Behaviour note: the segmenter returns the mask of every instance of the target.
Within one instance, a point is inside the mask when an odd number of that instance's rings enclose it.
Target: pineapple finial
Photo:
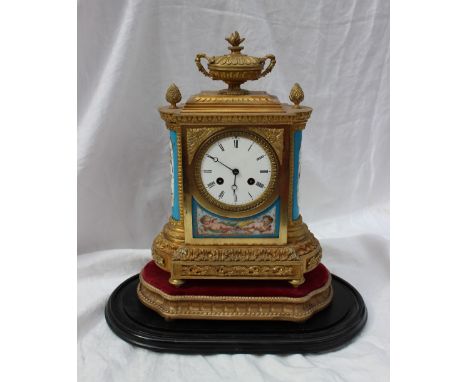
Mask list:
[[[302,89],[298,83],[295,83],[291,89],[290,93],[289,98],[294,104],[294,108],[300,108],[299,104],[303,101],[304,97],[304,94]]]
[[[166,100],[171,104],[171,108],[177,108],[176,104],[181,101],[182,97],[179,89],[173,82],[168,88],[166,94]]]

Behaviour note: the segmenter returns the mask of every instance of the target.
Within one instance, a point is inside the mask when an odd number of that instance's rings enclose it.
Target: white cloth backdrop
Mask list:
[[[230,1],[80,0],[78,4],[78,253],[78,366],[80,381],[218,381],[222,379],[230,381],[387,381],[389,373],[389,5],[387,0],[257,1]],[[164,96],[169,83],[176,82],[184,99],[203,89],[219,89],[224,85],[202,76],[194,66],[195,53],[226,54],[228,45],[223,38],[236,29],[246,37],[244,52],[252,55],[276,54],[277,65],[270,75],[245,87],[266,90],[287,103],[289,91],[294,82],[299,82],[305,93],[305,104],[313,107],[314,111],[303,136],[300,206],[303,218],[322,243],[325,263],[332,272],[346,279],[359,289],[367,304],[370,318],[363,332],[349,347],[328,354],[277,356],[230,355],[192,356],[154,353],[128,345],[113,334],[104,321],[103,311],[107,297],[120,282],[138,272],[149,258],[152,239],[167,220],[170,212],[168,133],[155,107],[166,103]]]

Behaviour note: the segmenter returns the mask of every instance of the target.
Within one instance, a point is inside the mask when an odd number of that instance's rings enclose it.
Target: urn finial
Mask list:
[[[299,104],[303,101],[304,97],[304,95],[303,91],[301,87],[298,83],[295,83],[291,89],[290,93],[289,98],[294,104],[294,108],[300,108]]]
[[[199,71],[206,76],[214,80],[221,80],[228,85],[228,89],[221,90],[219,94],[229,94],[233,95],[248,94],[249,91],[240,87],[245,82],[251,80],[257,80],[265,76],[271,72],[276,63],[275,55],[268,54],[263,57],[258,57],[242,54],[243,46],[239,45],[246,39],[241,37],[237,30],[224,39],[231,45],[228,48],[232,53],[220,56],[209,56],[205,53],[198,53],[195,58],[195,63]],[[201,63],[202,58],[207,61],[208,71]],[[264,69],[265,63],[269,61],[268,66]]]
[[[171,108],[177,108],[176,104],[181,101],[182,97],[179,89],[173,82],[168,88],[166,92],[166,96],[165,97],[167,101],[171,104]]]

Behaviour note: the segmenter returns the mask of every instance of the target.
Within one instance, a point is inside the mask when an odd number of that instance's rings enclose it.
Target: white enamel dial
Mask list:
[[[226,206],[240,206],[254,203],[260,200],[271,186],[273,171],[277,171],[274,165],[271,150],[266,149],[267,143],[249,134],[233,132],[229,134],[223,134],[217,139],[213,140],[211,144],[203,150],[199,168],[202,187],[212,198]]]

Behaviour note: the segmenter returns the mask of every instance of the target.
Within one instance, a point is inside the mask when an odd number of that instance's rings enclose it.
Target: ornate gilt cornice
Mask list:
[[[247,95],[227,95],[212,91],[206,91],[189,98],[181,111],[182,114],[201,113],[262,113],[285,113],[284,107],[279,101],[277,97],[264,92],[251,92]]]
[[[266,113],[264,114],[246,113],[232,114],[212,113],[208,114],[184,114],[179,112],[180,109],[171,109],[167,107],[159,108],[161,117],[166,123],[168,129],[175,129],[176,126],[193,125],[240,125],[244,124],[259,125],[285,125],[283,124],[296,125],[302,129],[312,113],[312,109],[307,107],[302,107],[294,112],[281,114]],[[293,109],[289,106],[291,110]]]

